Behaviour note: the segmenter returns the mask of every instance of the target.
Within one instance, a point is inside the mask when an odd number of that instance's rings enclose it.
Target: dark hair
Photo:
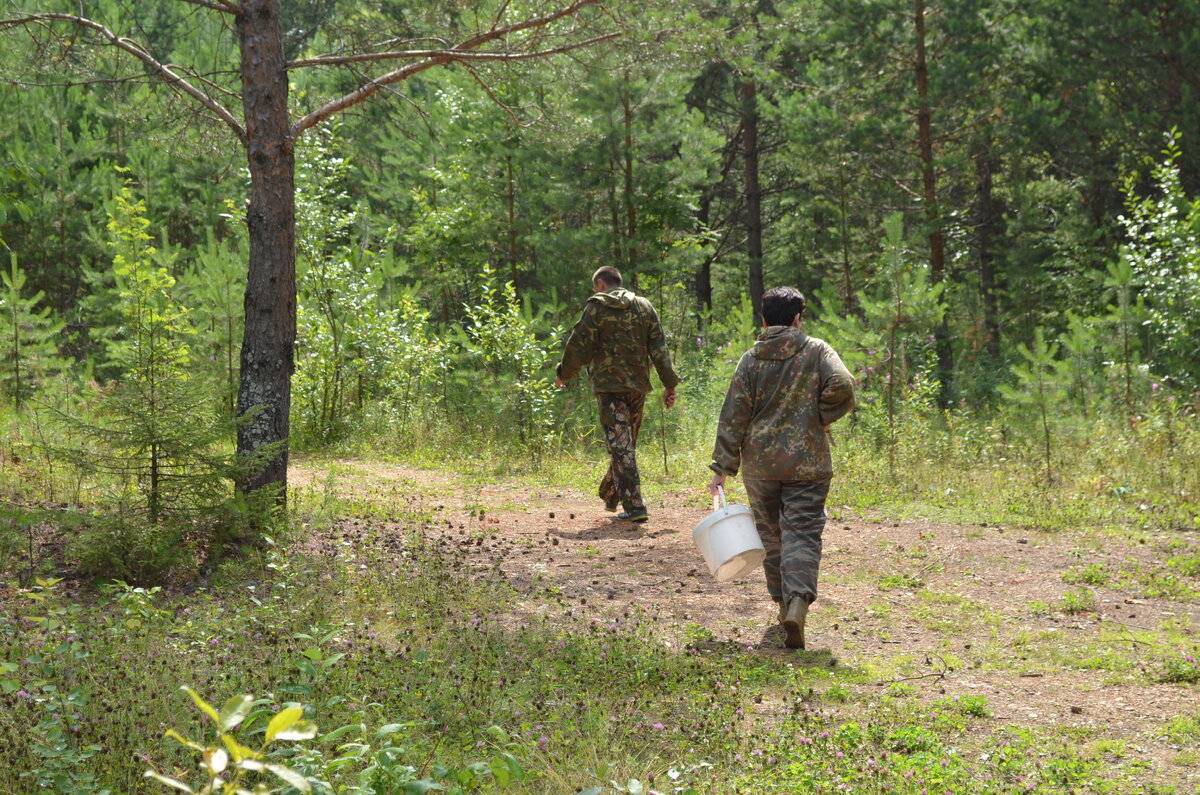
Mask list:
[[[776,287],[764,293],[762,300],[762,316],[768,326],[790,326],[797,313],[803,317],[807,304],[805,297],[799,290],[793,287]]]
[[[592,279],[593,285],[597,280],[602,281],[610,288],[622,286],[622,277],[619,271],[615,267],[609,266],[603,266],[594,273]]]

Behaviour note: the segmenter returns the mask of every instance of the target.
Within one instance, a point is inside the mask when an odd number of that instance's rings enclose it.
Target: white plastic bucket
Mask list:
[[[745,576],[762,564],[766,554],[754,523],[751,510],[746,506],[726,503],[723,487],[718,487],[719,495],[713,498],[714,511],[697,525],[693,532],[693,541],[702,554],[711,573],[718,582],[726,582]]]

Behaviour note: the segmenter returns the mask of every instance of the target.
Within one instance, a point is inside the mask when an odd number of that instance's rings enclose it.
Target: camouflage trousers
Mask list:
[[[803,595],[810,603],[816,599],[818,574],[822,553],[822,534],[827,518],[824,509],[831,480],[794,481],[758,480],[742,478],[748,494],[757,529],[766,553],[764,568],[768,590],[773,600],[779,602]]]
[[[597,397],[601,424],[610,458],[610,466],[599,486],[599,495],[608,507],[614,507],[619,502],[626,511],[644,508],[636,457],[636,445],[644,411],[645,395],[637,392],[616,393],[598,392]]]

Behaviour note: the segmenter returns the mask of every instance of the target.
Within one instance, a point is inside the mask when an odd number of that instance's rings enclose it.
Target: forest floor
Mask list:
[[[1005,726],[1042,729],[1092,744],[1115,761],[1145,763],[1152,779],[1193,793],[1200,784],[1200,764],[1194,732],[1200,718],[1200,685],[1159,681],[1170,656],[1196,655],[1200,601],[1163,563],[1181,550],[1197,556],[1200,546],[1194,535],[1117,532],[1054,532],[990,525],[964,526],[914,521],[876,521],[830,505],[818,599],[809,615],[806,651],[785,650],[761,571],[735,583],[716,583],[691,539],[692,529],[712,508],[703,492],[650,491],[650,521],[637,525],[616,520],[592,494],[592,485],[543,489],[517,479],[471,477],[366,461],[339,461],[293,467],[292,484],[350,499],[389,496],[410,516],[418,516],[426,538],[458,550],[480,572],[499,566],[518,594],[554,586],[575,611],[599,620],[634,605],[662,618],[663,636],[670,645],[738,649],[742,653],[834,669],[851,693],[846,710],[888,692],[928,703],[949,697],[984,697],[989,716],[980,729],[991,732]],[[518,598],[499,610],[529,611],[538,605]],[[344,537],[354,531],[347,522],[335,522],[326,533]],[[785,706],[768,698],[756,708],[767,714]]]

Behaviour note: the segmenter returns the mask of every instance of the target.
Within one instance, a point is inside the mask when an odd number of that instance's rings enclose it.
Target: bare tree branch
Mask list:
[[[444,58],[448,61],[464,62],[473,61],[512,61],[532,59],[565,52],[619,37],[621,33],[611,33],[606,35],[556,48],[527,52],[462,52],[457,49],[395,51],[375,53],[361,53],[343,56],[321,56],[289,62],[287,68],[292,69],[319,66],[331,66],[404,59],[431,59]]]
[[[242,143],[246,143],[246,131],[228,109],[178,74],[169,66],[158,61],[137,43],[127,38],[118,36],[105,26],[92,20],[75,15],[56,13],[39,13],[25,17],[0,20],[0,30],[55,21],[67,22],[95,32],[115,47],[131,54],[140,60],[158,77],[168,85],[198,101],[230,127]]]
[[[596,4],[600,0],[577,0],[571,5],[545,16],[526,20],[499,28],[494,27],[488,31],[458,45],[453,49],[460,50],[472,50],[482,45],[513,33],[529,29],[544,27],[559,19],[573,15],[586,6]]]
[[[241,9],[234,3],[229,0],[182,0],[182,1],[237,16],[241,15]]]
[[[514,108],[513,108],[501,100],[496,95],[489,84],[485,81],[470,64],[464,64],[465,68],[475,81],[485,92],[491,100],[508,114],[516,127],[522,127],[521,123]]]
[[[223,94],[241,103],[241,95],[237,92],[226,89],[193,69],[172,64],[168,64],[168,68],[178,69],[194,79],[207,86],[215,92]]]
[[[292,127],[292,137],[297,137],[305,131],[329,117],[367,99],[385,86],[402,81],[426,69],[459,61],[513,61],[544,57],[590,46],[619,37],[621,33],[616,32],[579,42],[549,49],[523,53],[473,53],[460,51],[463,45],[447,50],[430,52],[424,59],[370,81],[352,92],[332,101],[301,118]],[[358,56],[348,56],[356,62],[367,60],[380,60]]]
[[[494,18],[492,24],[493,29],[499,24],[500,20],[507,11],[510,4],[510,0],[505,0],[497,10]]]

